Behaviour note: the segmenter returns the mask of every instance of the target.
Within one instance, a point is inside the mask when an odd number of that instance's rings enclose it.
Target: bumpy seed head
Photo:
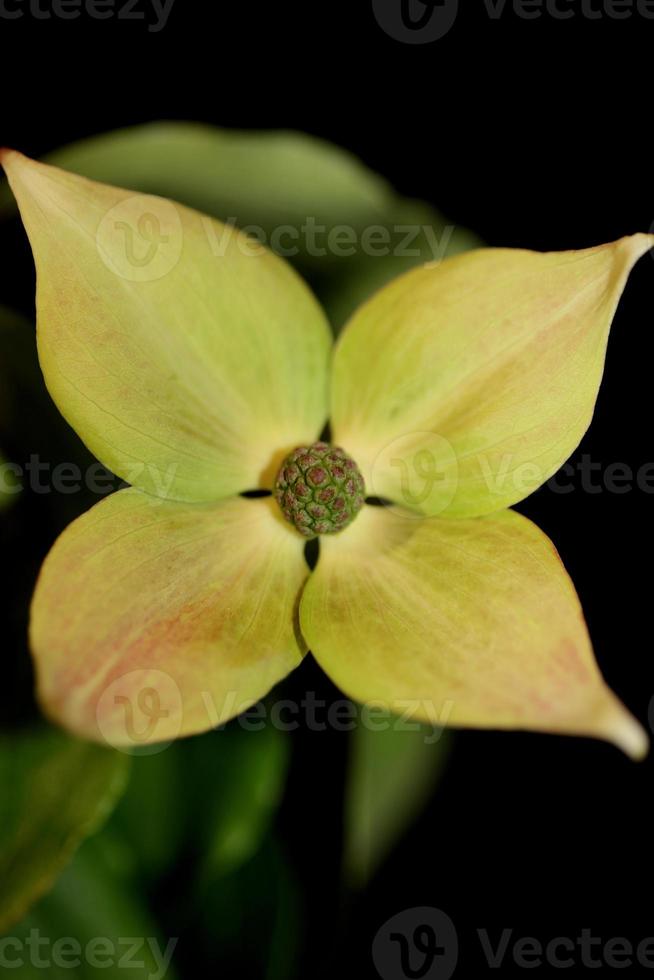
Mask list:
[[[274,493],[281,509],[287,519],[307,538],[313,538],[318,535],[336,533],[349,525],[363,505],[365,493],[364,480],[354,460],[342,449],[323,442],[318,442],[309,447],[298,447],[284,461],[277,475]]]

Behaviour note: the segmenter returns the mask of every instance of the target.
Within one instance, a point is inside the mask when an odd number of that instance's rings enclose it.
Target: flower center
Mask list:
[[[318,442],[308,447],[297,447],[284,461],[276,477],[274,495],[285,517],[307,538],[313,538],[318,535],[336,533],[350,524],[363,505],[365,493],[364,480],[354,460],[342,449],[323,442]]]

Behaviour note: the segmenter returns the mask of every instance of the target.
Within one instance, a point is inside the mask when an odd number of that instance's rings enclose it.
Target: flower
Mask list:
[[[123,744],[133,739],[134,709],[150,720],[142,740],[157,741],[206,730],[245,710],[298,664],[308,648],[336,684],[351,698],[457,726],[539,730],[606,738],[637,758],[646,752],[646,734],[604,683],[595,661],[578,599],[552,544],[534,524],[509,508],[549,478],[576,447],[592,418],[612,316],[632,265],[653,245],[653,236],[636,235],[605,246],[560,254],[485,248],[415,269],[382,289],[356,312],[333,349],[327,320],[310,291],[286,263],[232,228],[169,201],[97,184],[4,150],[2,157],[31,242],[37,269],[37,322],[40,363],[50,392],[63,415],[102,462],[131,485],[99,503],[62,533],[43,565],[32,606],[31,636],[40,700],[48,715],[78,735]],[[368,493],[392,506],[359,505],[360,483],[353,483],[343,523],[304,505],[302,485],[318,506],[317,489],[326,482],[340,498],[344,460],[350,458]],[[310,575],[304,556],[305,534],[320,533],[319,559]],[[330,442],[318,442],[329,417]],[[243,493],[277,489],[276,497]]]

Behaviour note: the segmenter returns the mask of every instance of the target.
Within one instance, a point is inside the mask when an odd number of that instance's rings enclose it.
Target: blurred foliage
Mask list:
[[[132,892],[150,896],[167,933],[181,936],[176,958],[191,974],[194,961],[209,962],[218,975],[278,979],[291,977],[301,909],[296,886],[274,838],[274,821],[287,777],[288,737],[268,725],[259,731],[247,730],[236,720],[223,730],[174,743],[161,753],[134,758],[130,784],[98,842],[132,875]]]
[[[418,816],[433,790],[446,762],[449,750],[449,735],[423,725],[401,727],[399,720],[378,731],[362,724],[353,732],[345,801],[345,825],[344,870],[346,878],[351,885],[359,888],[366,885],[400,838]]]
[[[183,853],[187,830],[188,808],[182,785],[185,743],[173,743],[160,753],[132,757],[130,778],[125,791],[107,825],[107,834],[122,842],[123,860],[133,874],[146,884],[159,880]]]
[[[370,241],[368,254],[361,247],[337,275],[327,279],[320,289],[321,298],[336,333],[340,331],[356,308],[374,293],[396,277],[423,263],[439,260],[479,246],[481,241],[470,232],[447,223],[431,206],[422,201],[398,198],[391,203],[388,215],[382,227],[388,229],[395,250],[393,254],[375,254],[373,240]]]
[[[221,730],[179,741],[157,754],[135,757],[129,785],[112,818],[110,826],[128,841],[142,876],[151,879],[163,874],[174,858],[186,855],[193,861],[196,888],[209,887],[212,881],[234,871],[254,855],[267,833],[283,793],[288,763],[288,743],[284,735],[268,724],[259,731],[247,731],[236,719]]]
[[[100,838],[81,848],[71,865],[63,872],[52,892],[39,903],[12,934],[13,944],[4,952],[8,960],[23,960],[20,966],[11,968],[11,974],[21,980],[41,978],[46,975],[57,980],[68,980],[72,976],[81,980],[98,976],[131,980],[175,980],[174,967],[162,968],[176,947],[175,936],[163,937],[130,878],[112,862],[111,850],[100,846]]]
[[[66,146],[47,155],[45,161],[90,178],[133,190],[168,197],[245,229],[260,229],[265,243],[282,254],[306,276],[327,308],[337,332],[358,303],[391,279],[418,264],[442,258],[479,245],[479,239],[469,231],[451,224],[429,204],[400,197],[387,182],[347,152],[320,139],[291,131],[237,131],[184,122],[159,122],[110,132]],[[15,206],[6,183],[0,185],[0,216],[14,213]]]
[[[268,830],[282,797],[288,766],[289,744],[284,734],[268,723],[259,730],[245,731],[238,720],[224,729],[192,741],[188,747],[185,772],[188,778],[186,793],[191,803],[196,834],[202,853],[198,886],[201,887],[239,867],[256,852]]]
[[[301,899],[288,862],[271,838],[266,838],[258,852],[237,870],[227,874],[191,896],[187,910],[188,918],[191,924],[187,937],[198,961],[211,963],[217,975],[264,980],[288,980],[295,977],[303,915]]]
[[[281,131],[247,131],[227,130],[186,122],[159,122],[106,133],[64,147],[45,156],[44,161],[92,179],[138,191],[167,197],[225,220],[233,219],[241,228],[251,224],[262,228],[268,236],[283,224],[300,229],[309,216],[326,229],[345,224],[361,229],[383,219],[393,194],[386,182],[366,169],[356,157],[321,140],[301,133]],[[5,182],[0,192],[0,214],[16,207]],[[314,257],[304,252],[301,261],[322,263],[324,256]]]
[[[39,730],[0,736],[0,882],[0,933],[19,920],[34,901],[47,891],[82,840],[96,830],[106,818],[124,787],[129,759],[119,753],[73,739],[62,733],[45,727]]]

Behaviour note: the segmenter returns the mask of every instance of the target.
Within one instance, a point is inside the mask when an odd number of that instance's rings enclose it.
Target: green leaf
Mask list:
[[[297,247],[299,264],[323,265],[325,256],[311,253],[321,248],[330,229],[342,224],[359,230],[383,218],[394,198],[390,186],[350,154],[319,139],[297,132],[223,130],[199,124],[176,122],[161,122],[110,132],[69,145],[46,156],[45,161],[97,181],[167,197],[227,221],[233,219],[238,226],[257,225],[269,239],[275,230],[288,225],[300,233],[296,242],[287,234],[281,234],[280,245],[285,249]],[[5,184],[0,187],[0,214],[14,210]],[[313,245],[310,236],[301,232],[308,219],[321,243]]]
[[[393,279],[419,265],[429,262],[437,262],[447,257],[482,246],[481,240],[469,230],[449,223],[433,208],[424,202],[408,199],[398,199],[382,225],[376,245],[371,238],[366,247],[363,239],[357,253],[338,276],[331,276],[320,288],[319,293],[336,333],[340,331],[358,306]]]
[[[196,836],[202,850],[199,884],[203,884],[234,871],[255,854],[268,831],[284,790],[289,758],[289,743],[284,734],[268,724],[258,730],[247,730],[241,718],[224,729],[193,740],[186,745],[185,770],[192,782],[187,791],[187,800],[195,792],[198,796],[191,808]],[[253,728],[262,722],[252,721]]]
[[[107,817],[124,787],[129,760],[127,756],[76,740],[54,730],[45,728],[22,733],[6,733],[0,736],[0,898],[0,933],[22,918],[33,903],[47,892],[84,838],[95,832]]]
[[[181,787],[187,741],[170,744],[162,751],[151,754],[133,756],[130,777],[126,790],[113,813],[106,831],[115,831],[130,847],[136,869],[148,878],[155,878],[165,873],[174,863],[182,848],[186,822],[189,817],[186,795]]]
[[[129,784],[112,817],[108,829],[122,837],[129,844],[141,873],[150,879],[162,875],[183,855],[198,861],[197,888],[205,888],[213,880],[235,872],[257,852],[269,829],[283,793],[288,765],[289,746],[285,735],[270,726],[254,731],[245,730],[241,720],[229,724],[222,730],[175,742],[159,753],[134,757]]]
[[[162,937],[131,883],[110,866],[108,856],[92,840],[81,849],[73,862],[60,877],[54,889],[12,933],[11,941],[4,950],[4,957],[11,962],[22,961],[10,971],[17,980],[38,980],[46,975],[53,980],[88,980],[99,976],[107,980],[175,980],[169,962],[176,946],[176,937]]]
[[[266,243],[306,273],[318,293],[334,314],[334,321],[339,327],[362,300],[393,277],[422,262],[476,246],[479,241],[465,229],[448,225],[443,217],[429,205],[397,196],[390,184],[347,151],[315,137],[292,131],[237,131],[184,122],[158,122],[109,132],[65,146],[45,156],[45,161],[94,180],[173,199],[243,228],[260,229]],[[385,228],[392,254],[378,255],[379,245],[367,245],[364,236]],[[0,179],[0,217],[13,213],[14,203],[6,183]],[[338,235],[345,228],[356,236],[352,255]]]
[[[429,727],[412,723],[401,727],[398,718],[378,731],[367,725],[359,725],[352,734],[345,801],[345,818],[344,871],[346,879],[353,887],[364,887],[390,853],[392,848],[421,812],[442,773],[449,751],[450,737]]]
[[[214,881],[197,895],[191,913],[191,920],[197,933],[192,936],[199,960],[213,964],[214,975],[221,977],[254,976],[267,980],[288,980],[296,975],[303,913],[298,885],[285,858],[269,836],[254,857],[236,870]]]

